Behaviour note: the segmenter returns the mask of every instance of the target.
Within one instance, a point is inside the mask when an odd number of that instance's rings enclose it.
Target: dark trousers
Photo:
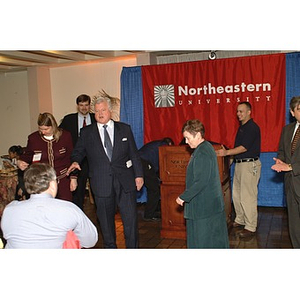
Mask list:
[[[81,169],[82,170],[78,173],[77,182],[77,189],[72,193],[73,195],[73,203],[83,210],[84,199],[85,197],[86,187],[88,176],[89,169],[88,167],[88,163],[86,159],[85,158],[81,164],[80,163]]]
[[[294,187],[292,184],[291,180],[286,180],[285,182],[286,196],[287,204],[288,216],[289,232],[293,248],[300,248],[300,197],[297,196],[295,192]]]
[[[116,241],[115,218],[116,211],[118,207],[120,213],[123,224],[126,248],[138,248],[138,229],[137,218],[136,195],[136,191],[125,193],[122,187],[116,177],[113,182],[113,188],[112,193],[110,197],[97,197],[95,194],[95,201],[97,209],[97,216],[99,221],[103,239],[104,248],[117,248]]]
[[[154,214],[158,207],[160,196],[160,184],[159,179],[153,167],[147,161],[143,160],[142,159],[142,163],[144,175],[144,184],[147,189],[147,200],[145,208],[144,215],[145,218],[149,218],[154,217]]]
[[[72,201],[72,193],[70,190],[70,178],[67,176],[64,177],[58,180],[58,191],[56,197],[59,199],[70,201]]]

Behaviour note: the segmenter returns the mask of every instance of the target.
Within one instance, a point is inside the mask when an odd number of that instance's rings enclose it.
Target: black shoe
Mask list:
[[[149,218],[145,217],[142,219],[147,222],[157,222],[161,220],[161,218],[155,217],[147,217]]]
[[[240,224],[236,222],[233,222],[232,225],[233,228],[243,228],[245,225]]]
[[[242,238],[246,238],[251,237],[255,235],[255,232],[252,232],[246,229],[243,229],[243,231],[239,233],[239,237]]]

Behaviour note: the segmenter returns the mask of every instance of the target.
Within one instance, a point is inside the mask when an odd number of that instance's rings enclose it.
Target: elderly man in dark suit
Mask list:
[[[73,144],[75,146],[77,142],[80,131],[81,128],[89,125],[96,122],[95,120],[94,113],[90,113],[90,108],[91,100],[90,96],[85,94],[81,94],[76,98],[77,110],[79,112],[69,114],[64,117],[59,127],[64,129],[70,132],[72,136]],[[88,163],[86,158],[81,163],[81,170],[78,175],[77,180],[78,185],[76,190],[73,193],[73,203],[74,203],[83,210],[84,199],[85,195],[86,187],[88,176]]]
[[[300,96],[292,98],[290,102],[290,113],[297,121],[287,125],[283,128],[280,139],[277,158],[274,158],[276,164],[271,167],[274,170],[278,172],[285,172],[285,178],[284,180],[288,214],[289,230],[291,241],[294,248],[300,248],[300,141]]]
[[[130,126],[121,122],[116,122],[111,119],[112,106],[109,98],[99,97],[95,102],[95,115],[96,123],[82,129],[77,143],[71,156],[72,164],[68,170],[68,173],[75,169],[80,169],[80,164],[86,156],[89,164],[89,174],[91,186],[94,194],[97,210],[97,216],[99,220],[105,248],[116,248],[115,215],[117,206],[120,212],[123,223],[126,246],[128,248],[138,248],[138,233],[137,220],[136,197],[136,190],[140,190],[143,185],[143,173],[141,161],[139,157],[135,141]]]

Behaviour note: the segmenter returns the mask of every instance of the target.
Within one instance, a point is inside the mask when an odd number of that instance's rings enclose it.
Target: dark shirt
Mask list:
[[[248,150],[244,153],[238,154],[234,157],[237,159],[248,158],[255,158],[260,156],[261,142],[261,135],[259,126],[252,120],[254,119],[251,119],[242,125],[241,124],[239,128],[236,135],[234,147],[243,146]]]
[[[138,152],[141,158],[151,164],[151,165],[155,170],[157,174],[159,171],[159,147],[164,145],[168,145],[168,143],[163,140],[155,140],[157,141],[152,141],[146,144],[139,149]]]

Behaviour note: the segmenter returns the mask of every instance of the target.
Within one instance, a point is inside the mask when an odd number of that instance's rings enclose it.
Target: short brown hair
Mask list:
[[[78,105],[79,103],[88,102],[89,104],[91,103],[91,99],[89,95],[83,94],[79,95],[76,99],[76,104]]]
[[[42,163],[34,163],[31,165],[25,170],[24,175],[24,182],[26,191],[30,194],[39,194],[45,191],[49,188],[50,182],[56,180],[56,173],[54,169],[48,164]]]
[[[197,119],[192,119],[194,120],[190,120],[186,121],[182,128],[182,133],[186,131],[193,135],[194,136],[199,132],[200,132],[202,137],[204,138],[205,133],[205,129],[203,124]]]
[[[300,105],[300,96],[296,96],[292,98],[290,102],[290,110],[293,111]]]

